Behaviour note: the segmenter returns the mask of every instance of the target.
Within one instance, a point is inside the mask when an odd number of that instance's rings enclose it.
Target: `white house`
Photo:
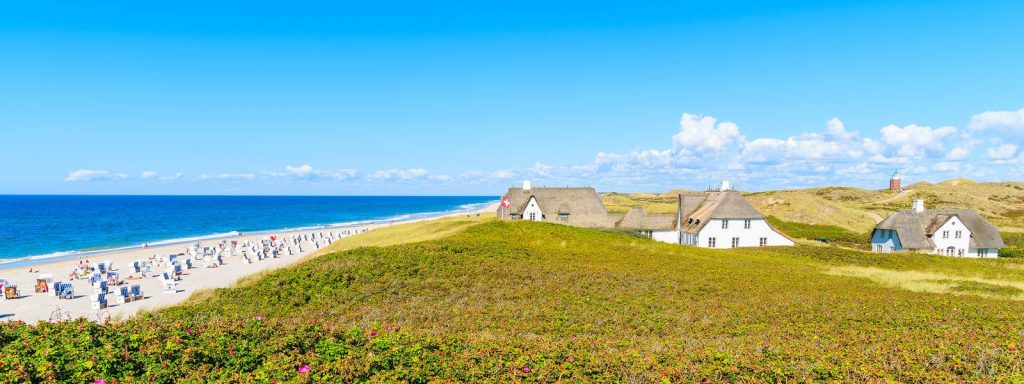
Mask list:
[[[710,248],[725,248],[771,246],[794,246],[795,242],[775,229],[766,221],[764,216],[745,199],[740,192],[731,189],[728,182],[722,182],[721,187],[716,191],[682,194],[678,195],[678,207],[676,215],[646,215],[639,208],[635,208],[616,223],[616,227],[634,229],[658,241]]]
[[[762,214],[737,191],[731,189],[726,181],[718,191],[706,192],[702,199],[700,195],[691,195],[688,202],[684,199],[682,204],[684,221],[681,226],[681,243],[709,248],[724,248],[770,246],[794,246],[795,242],[771,226]]]
[[[1005,247],[997,228],[975,212],[970,210],[933,210],[925,209],[924,200],[914,200],[912,209],[897,212],[892,214],[876,226],[871,235],[871,246],[873,251],[883,253],[909,251],[959,257],[992,258],[997,257],[999,249]]]
[[[620,219],[615,222],[615,228],[628,229],[646,236],[655,240],[670,243],[679,244],[679,221],[677,215],[650,215],[645,213],[642,208],[634,207],[625,215]]]
[[[533,188],[529,181],[524,181],[522,188],[509,188],[504,198],[508,203],[508,207],[500,206],[496,212],[500,220],[526,220],[557,223],[587,227],[610,227],[612,222],[601,199],[594,188],[549,188],[545,187]]]

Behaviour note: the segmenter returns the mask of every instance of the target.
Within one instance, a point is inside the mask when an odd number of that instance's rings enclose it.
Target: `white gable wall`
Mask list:
[[[708,248],[711,238],[715,238],[715,248],[725,249],[732,248],[732,238],[739,238],[738,247],[754,247],[761,246],[760,241],[764,237],[768,243],[764,246],[794,246],[794,242],[777,232],[763,219],[750,219],[750,228],[745,228],[744,221],[748,219],[728,219],[728,228],[722,228],[722,221],[727,219],[711,219],[700,231],[697,235],[697,246]]]
[[[524,220],[543,221],[544,217],[543,213],[540,208],[536,200],[536,198],[531,196],[531,197],[523,211],[522,218]]]
[[[953,216],[937,230],[933,233],[932,240],[936,247],[931,252],[942,255],[954,256],[971,257],[969,250],[969,246],[971,234],[970,230],[962,223],[958,217]],[[953,247],[951,255],[947,252],[949,247]],[[957,231],[960,231],[960,237],[955,236]],[[976,257],[976,250],[973,256]]]
[[[679,244],[679,233],[675,230],[656,230],[651,232],[651,236],[653,240],[674,244]]]

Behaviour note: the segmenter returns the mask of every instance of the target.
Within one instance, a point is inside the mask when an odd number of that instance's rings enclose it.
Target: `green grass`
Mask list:
[[[1024,282],[1024,264],[1017,260],[972,260],[913,254],[875,254],[833,247],[778,247],[712,250],[665,244],[623,234],[540,223],[491,221],[465,227],[446,238],[382,247],[358,247],[324,255],[228,289],[217,290],[203,300],[115,324],[99,326],[82,321],[37,326],[0,324],[0,382],[86,382],[100,378],[122,382],[504,382],[885,382],[1019,382],[1022,372],[1024,302],[1013,299]],[[897,283],[918,278],[952,287],[949,292],[918,290]],[[855,273],[835,273],[839,269],[885,274],[885,280]]]
[[[767,220],[772,226],[791,237],[812,240],[827,239],[828,243],[834,245],[857,249],[868,250],[870,247],[870,234],[866,233],[858,233],[841,227],[829,225],[818,225],[784,221],[773,216],[768,216]]]

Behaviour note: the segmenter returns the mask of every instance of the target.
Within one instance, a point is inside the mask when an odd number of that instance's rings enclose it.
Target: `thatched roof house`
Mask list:
[[[587,227],[611,227],[614,222],[615,217],[609,215],[600,197],[594,188],[549,188],[545,187],[533,188],[526,182],[522,188],[509,188],[505,196],[508,202],[508,208],[499,207],[497,212],[499,219],[520,219],[550,222]]]
[[[732,190],[714,191],[700,194],[684,195],[683,219],[682,230],[689,233],[698,233],[705,226],[714,219],[730,220],[735,219],[764,219],[764,217],[749,201],[744,198],[740,192]]]
[[[893,213],[877,225],[873,231],[871,238],[875,238],[879,231],[894,231],[902,249],[907,250],[916,250],[931,251],[937,248],[946,248],[936,244],[936,235],[945,224],[956,218],[969,230],[970,235],[968,243],[969,249],[997,249],[1005,247],[998,229],[984,218],[972,210],[922,209],[905,210]]]

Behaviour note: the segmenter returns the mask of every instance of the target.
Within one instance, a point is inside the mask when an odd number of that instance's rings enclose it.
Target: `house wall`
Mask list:
[[[983,248],[979,249],[975,248],[969,248],[968,253],[963,257],[980,258],[998,258],[999,248]]]
[[[882,229],[877,229],[873,231],[871,242],[871,250],[874,252],[889,253],[902,251],[902,246],[898,237],[898,233],[894,230]]]
[[[699,238],[697,234],[683,232],[681,235],[681,239],[680,244],[697,246],[698,238]]]
[[[522,220],[531,220],[531,213],[535,214],[533,221],[544,221],[544,215],[537,203],[536,198],[531,197],[526,207],[524,208],[522,216]]]
[[[963,251],[962,257],[970,257],[969,248],[971,233],[969,229],[954,215],[936,231],[932,237],[932,240],[935,245],[935,249],[930,250],[931,253],[947,255],[946,251],[948,247],[955,247],[952,256],[961,256],[959,251]],[[942,234],[945,230],[949,232],[948,238],[943,238]],[[961,236],[958,240],[955,235],[956,231],[962,231]],[[973,257],[977,257],[977,251]]]
[[[710,238],[714,237],[716,241],[715,248],[727,249],[732,247],[732,238],[739,237],[739,247],[755,247],[760,246],[760,238],[767,238],[767,246],[791,246],[795,243],[776,231],[763,219],[750,219],[751,223],[750,228],[744,228],[744,219],[729,219],[728,229],[722,229],[722,219],[712,219],[705,225],[697,235],[697,246],[708,247]]]
[[[674,230],[656,230],[652,232],[652,239],[658,241],[674,244],[679,244],[680,237],[678,232]]]

